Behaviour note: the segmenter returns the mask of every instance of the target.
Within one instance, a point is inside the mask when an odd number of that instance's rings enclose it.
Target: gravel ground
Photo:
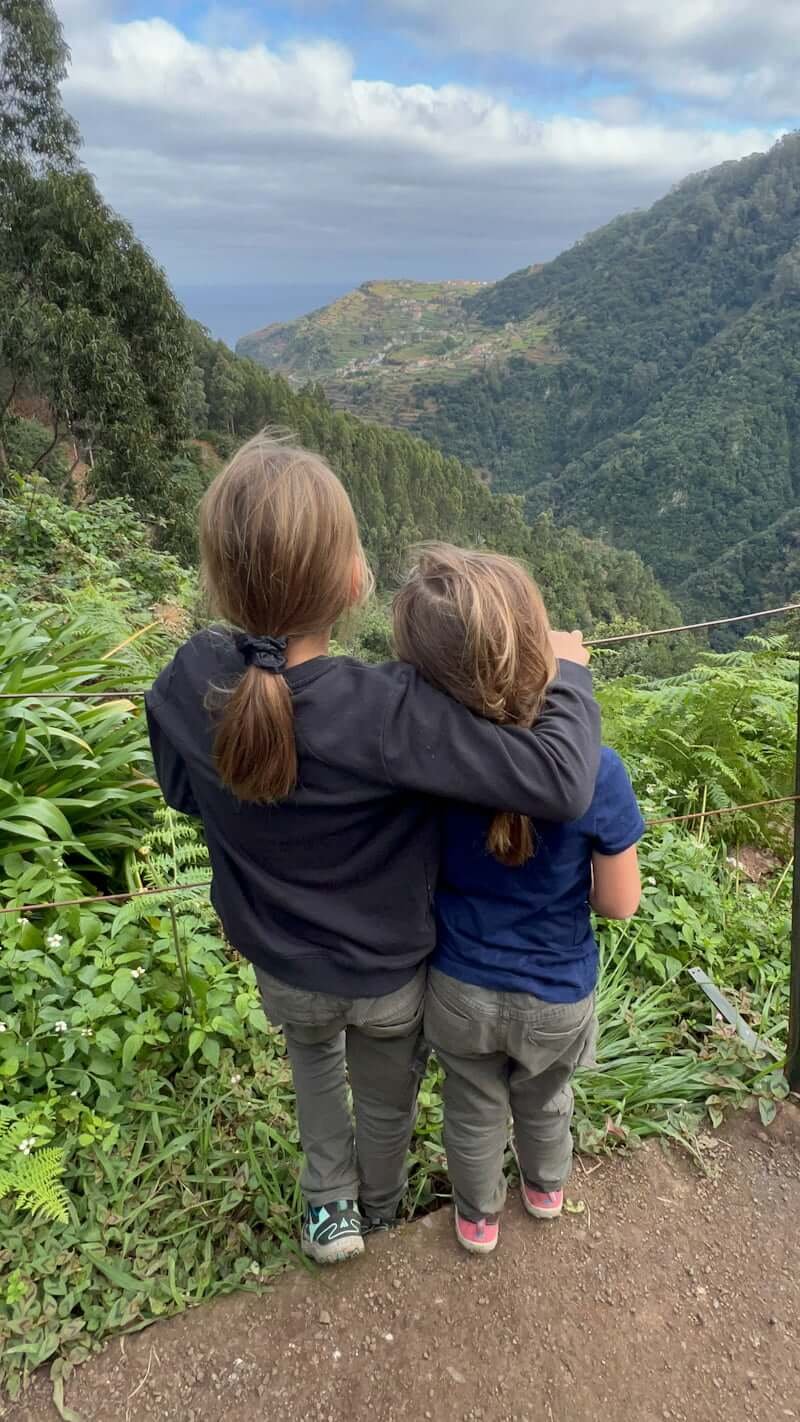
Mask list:
[[[84,1422],[435,1422],[594,1422],[603,1415],[624,1422],[800,1419],[800,1109],[790,1102],[766,1132],[756,1119],[741,1116],[706,1143],[707,1174],[686,1157],[652,1146],[631,1155],[577,1165],[568,1194],[585,1209],[553,1223],[531,1222],[515,1199],[506,1210],[497,1254],[481,1260],[467,1255],[455,1245],[449,1209],[372,1242],[363,1260],[316,1274],[289,1270],[264,1297],[243,1294],[220,1300],[112,1344],[85,1364],[66,1384],[66,1405]],[[58,1422],[48,1377],[37,1376],[23,1400],[0,1410],[7,1422]]]

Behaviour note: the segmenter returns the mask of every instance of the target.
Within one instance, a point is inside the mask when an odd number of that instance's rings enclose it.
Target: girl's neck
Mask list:
[[[329,654],[331,633],[329,629],[328,632],[293,638],[289,639],[287,650],[287,666],[293,667],[320,656],[325,656]]]

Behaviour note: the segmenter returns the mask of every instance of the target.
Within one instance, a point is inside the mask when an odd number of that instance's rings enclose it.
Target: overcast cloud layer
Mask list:
[[[491,277],[550,255],[620,211],[649,203],[685,174],[770,145],[796,108],[800,84],[790,70],[800,34],[800,0],[676,0],[659,15],[653,0],[559,0],[378,0],[371,0],[370,20],[384,19],[388,74],[394,24],[400,42],[417,44],[420,76],[434,72],[438,54],[505,53],[576,72],[575,100],[556,113],[537,108],[535,81],[526,95],[476,81],[468,57],[457,70],[458,82],[402,84],[360,74],[358,47],[337,40],[336,2],[317,11],[319,37],[278,44],[255,42],[225,48],[224,5],[191,38],[167,18],[128,20],[110,3],[62,0],[61,12],[74,57],[65,97],[85,133],[87,162],[110,202],[127,216],[178,284],[344,283],[384,275]],[[589,68],[604,81],[587,96],[578,79]],[[254,312],[253,326],[269,314]]]
[[[390,9],[417,27],[422,34],[463,50],[523,55],[530,60],[568,64],[635,81],[646,92],[681,96],[722,108],[728,116],[736,114],[790,117],[799,113],[800,8],[796,0],[648,0],[490,0],[391,0]]]

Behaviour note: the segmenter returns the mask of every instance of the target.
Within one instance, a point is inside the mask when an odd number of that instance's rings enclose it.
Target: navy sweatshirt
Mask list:
[[[289,799],[272,806],[238,801],[219,779],[213,760],[214,714],[208,708],[210,689],[234,686],[245,665],[229,632],[211,628],[183,645],[147,694],[147,715],[156,770],[167,804],[202,819],[213,869],[212,899],[230,943],[255,964],[289,985],[349,997],[385,995],[406,983],[435,946],[433,899],[439,865],[441,800],[454,799],[479,807],[515,810],[559,822],[580,817],[591,803],[599,761],[600,719],[587,669],[564,662],[534,729],[502,728],[478,717],[431,686],[406,664],[365,665],[349,658],[317,657],[285,672],[293,696],[300,783]]]

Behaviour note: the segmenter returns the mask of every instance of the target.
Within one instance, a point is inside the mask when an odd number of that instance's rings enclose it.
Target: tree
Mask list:
[[[26,387],[47,399],[51,412],[53,443],[68,432],[81,448],[98,457],[96,480],[105,493],[139,493],[145,504],[161,496],[160,456],[173,452],[188,429],[186,393],[193,369],[186,319],[164,276],[124,222],[106,207],[87,172],[49,170],[39,175],[16,163],[13,184],[0,188],[4,201],[0,218],[0,367],[6,371],[6,404],[15,390]]]
[[[0,160],[13,159],[35,167],[61,166],[68,167],[74,164],[80,139],[77,126],[62,106],[59,86],[66,76],[69,58],[60,23],[49,0],[0,0]]]
[[[16,395],[23,391],[45,398],[51,412],[52,449],[67,432],[96,466],[96,481],[107,492],[139,492],[145,505],[162,497],[163,482],[159,459],[174,452],[198,407],[186,318],[163,275],[127,225],[104,204],[91,178],[77,163],[78,128],[63,108],[58,87],[66,73],[69,54],[50,0],[0,0],[0,466],[4,465],[3,423]],[[46,448],[35,464],[48,458]]]

